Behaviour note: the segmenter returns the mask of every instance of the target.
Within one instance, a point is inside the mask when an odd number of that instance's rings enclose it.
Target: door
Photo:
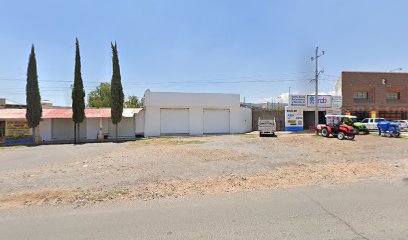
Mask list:
[[[160,133],[165,135],[168,134],[188,134],[189,132],[189,110],[187,109],[161,109],[160,112]]]
[[[203,130],[204,134],[215,134],[226,133],[230,133],[230,111],[225,109],[221,110],[217,109],[204,109],[203,116],[203,124],[204,122]]]

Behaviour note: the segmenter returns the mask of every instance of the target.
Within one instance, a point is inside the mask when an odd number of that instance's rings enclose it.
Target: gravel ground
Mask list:
[[[314,184],[326,184],[348,182],[371,177],[391,178],[408,176],[408,143],[406,138],[392,139],[375,136],[357,136],[355,141],[342,141],[315,136],[311,134],[282,134],[277,138],[259,138],[255,133],[242,135],[224,135],[197,137],[154,138],[138,140],[133,142],[74,145],[57,145],[33,147],[4,148],[0,150],[0,208],[9,208],[47,204],[74,204],[78,206],[101,201],[110,201],[122,199],[142,199],[147,200],[166,197],[178,197],[186,195],[196,195],[235,191],[245,191],[280,188]]]

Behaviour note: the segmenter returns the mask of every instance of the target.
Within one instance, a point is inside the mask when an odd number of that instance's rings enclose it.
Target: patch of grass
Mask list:
[[[247,138],[256,138],[259,136],[255,134],[243,134],[240,136]]]

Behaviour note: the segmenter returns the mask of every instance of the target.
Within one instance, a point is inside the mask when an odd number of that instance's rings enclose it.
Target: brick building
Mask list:
[[[394,72],[342,72],[341,77],[338,82],[335,90],[342,95],[343,102],[342,105],[342,109],[344,113],[350,113],[356,116],[360,119],[370,117],[380,117],[389,120],[408,119],[408,73]]]

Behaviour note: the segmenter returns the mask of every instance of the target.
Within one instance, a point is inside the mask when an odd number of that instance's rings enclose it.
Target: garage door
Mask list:
[[[204,112],[203,116],[204,120],[204,129],[203,129],[205,134],[226,133],[230,133],[230,114],[229,110],[215,110],[205,109]]]
[[[188,134],[189,132],[189,110],[187,109],[161,109],[160,116],[160,120],[161,134]]]

